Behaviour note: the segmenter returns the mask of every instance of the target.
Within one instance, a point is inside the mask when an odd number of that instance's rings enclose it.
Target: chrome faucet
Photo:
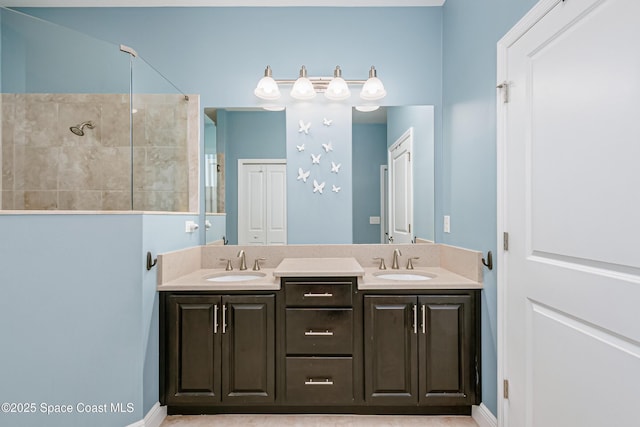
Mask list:
[[[393,254],[392,269],[399,269],[398,257],[402,255],[399,249],[397,247],[395,250],[394,248]]]
[[[242,270],[247,270],[246,261],[245,251],[244,250],[240,250],[238,253],[237,257],[239,257],[241,258],[239,270],[244,271]]]

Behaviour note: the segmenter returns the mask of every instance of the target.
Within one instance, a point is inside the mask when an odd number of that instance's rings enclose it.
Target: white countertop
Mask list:
[[[277,277],[362,277],[365,272],[355,258],[343,257],[345,258],[285,258],[276,268],[273,274]]]
[[[383,270],[373,267],[364,268],[353,258],[286,258],[275,268],[264,268],[258,272],[250,270],[240,271],[236,270],[228,271],[221,269],[200,269],[158,286],[158,291],[239,291],[280,290],[280,277],[357,277],[359,290],[401,290],[482,289],[482,283],[474,281],[440,267],[417,267],[413,270],[401,269],[397,270],[391,269]],[[252,280],[241,280],[229,282],[217,282],[206,280],[211,277],[229,274],[238,275],[256,274],[261,272],[265,277]],[[379,277],[380,274],[421,274],[432,277],[427,280],[392,280]]]

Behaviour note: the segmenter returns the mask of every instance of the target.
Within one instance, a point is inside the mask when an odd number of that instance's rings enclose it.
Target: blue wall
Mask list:
[[[352,117],[351,106],[329,102],[321,104],[322,100],[314,100],[313,103],[298,103],[287,108],[286,114],[287,138],[287,202],[288,244],[308,244],[312,242],[320,244],[351,244],[353,239],[352,214]],[[297,179],[299,168],[311,173],[306,182]],[[308,134],[300,131],[299,120],[311,125]],[[322,194],[314,191],[314,181],[325,184]],[[319,164],[312,164],[311,154],[321,155]],[[338,173],[332,173],[332,162],[341,165]],[[331,142],[333,150],[326,152],[322,145]],[[325,118],[332,121],[331,126],[325,126],[323,122]],[[305,144],[305,151],[298,151],[297,146]],[[332,185],[340,187],[339,192],[332,192]]]
[[[442,149],[436,153],[440,170],[436,204],[436,241],[488,252],[496,253],[496,83],[496,42],[537,2],[533,0],[487,0],[483,1],[447,0],[444,6],[443,64],[444,112]],[[485,268],[482,307],[482,347],[483,403],[495,414],[497,410],[497,298],[495,269],[492,273]],[[447,214],[451,216],[451,234],[442,233],[442,217]]]
[[[361,244],[372,243],[380,243],[380,225],[369,224],[369,216],[380,216],[380,165],[387,165],[387,124],[354,124],[352,135],[352,169],[354,173],[352,178],[353,192],[353,243]]]

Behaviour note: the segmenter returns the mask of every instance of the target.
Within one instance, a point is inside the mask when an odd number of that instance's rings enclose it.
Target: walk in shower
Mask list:
[[[65,210],[198,212],[198,199],[199,96],[184,94],[134,48],[111,44],[72,30],[8,9],[0,9],[1,41],[0,111],[1,115],[0,149],[0,210]]]

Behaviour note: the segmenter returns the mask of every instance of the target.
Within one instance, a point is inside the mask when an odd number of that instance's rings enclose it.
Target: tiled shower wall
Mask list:
[[[131,189],[130,104],[128,94],[2,94],[2,210],[97,210],[196,211],[198,200],[198,180],[199,100],[197,96],[190,96],[187,102],[182,95],[134,95],[133,134],[133,207]],[[68,129],[90,119],[95,125],[94,129],[84,128],[85,136],[77,136]]]

